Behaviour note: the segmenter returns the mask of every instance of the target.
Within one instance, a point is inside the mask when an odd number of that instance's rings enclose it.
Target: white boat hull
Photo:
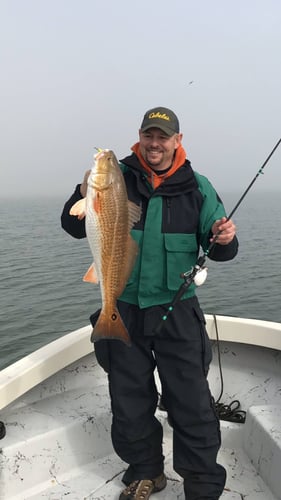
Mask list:
[[[113,452],[110,436],[111,415],[106,375],[98,365],[89,338],[91,327],[85,327],[56,341],[0,372],[0,397],[1,419],[6,425],[6,435],[0,443],[1,451],[0,500],[62,499],[73,500],[91,499],[96,500],[118,499],[122,487],[121,478],[126,466]],[[224,387],[222,400],[226,405],[235,399],[239,399],[242,409],[248,412],[245,424],[221,421],[223,447],[219,454],[219,460],[227,469],[227,483],[222,500],[281,500],[281,494],[281,324],[222,317],[217,317],[222,365]],[[167,422],[166,413],[158,410],[158,416],[164,426],[164,449],[166,460],[165,468],[168,479],[168,487],[157,495],[159,499],[184,499],[181,479],[172,469],[172,430]],[[209,375],[209,382],[214,398],[218,397],[221,387],[217,343],[214,342],[214,356]],[[207,316],[208,331],[211,338],[216,338],[214,319]]]

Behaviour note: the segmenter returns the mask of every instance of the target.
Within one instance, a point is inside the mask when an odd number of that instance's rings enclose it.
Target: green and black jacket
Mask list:
[[[226,215],[224,207],[216,192],[207,178],[193,171],[188,160],[172,175],[165,180],[157,189],[153,189],[136,155],[134,153],[121,161],[120,166],[123,172],[129,199],[142,207],[142,215],[140,220],[134,227],[131,233],[139,246],[139,253],[133,270],[120,300],[137,305],[141,308],[170,303],[182,283],[181,273],[188,271],[194,266],[197,260],[200,248],[206,251],[210,243],[211,227],[215,221]],[[78,184],[72,197],[66,202],[62,215],[62,226],[68,233],[77,238],[82,238],[86,236],[84,220],[80,221],[69,215],[69,209],[81,196]],[[236,237],[229,245],[215,245],[209,257],[217,261],[224,261],[232,259],[238,252],[238,242]],[[191,285],[182,299],[195,295],[195,285]]]

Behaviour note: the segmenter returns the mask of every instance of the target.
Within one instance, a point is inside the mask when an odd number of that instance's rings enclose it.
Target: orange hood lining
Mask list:
[[[166,179],[172,175],[185,163],[186,157],[186,153],[181,143],[175,151],[175,156],[171,168],[166,172],[162,174],[157,175],[154,171],[145,161],[141,154],[140,149],[140,143],[138,142],[132,146],[131,150],[135,153],[144,169],[148,174],[148,180],[151,184],[154,189],[158,188],[162,183]]]

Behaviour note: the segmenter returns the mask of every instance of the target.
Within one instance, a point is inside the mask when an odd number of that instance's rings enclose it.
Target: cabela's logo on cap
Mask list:
[[[161,113],[158,111],[158,112],[154,113],[156,112],[151,112],[148,117],[149,119],[153,119],[157,118],[165,120],[170,121],[170,117],[165,113]]]
[[[143,132],[153,127],[161,129],[164,133],[170,136],[174,135],[175,133],[179,133],[179,122],[177,117],[173,111],[168,108],[162,107],[156,107],[151,109],[150,109],[145,113],[140,129]]]

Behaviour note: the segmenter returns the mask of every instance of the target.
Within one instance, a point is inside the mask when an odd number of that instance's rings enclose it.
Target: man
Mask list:
[[[145,113],[139,132],[139,142],[132,147],[133,153],[121,161],[120,166],[123,172],[129,199],[142,207],[141,220],[133,227],[132,236],[139,244],[139,252],[136,264],[118,303],[118,308],[132,340],[131,348],[116,340],[96,341],[95,349],[98,360],[108,373],[112,410],[112,441],[116,452],[129,466],[123,477],[125,487],[118,500],[135,499],[147,500],[153,492],[161,491],[166,485],[162,448],[163,428],[154,415],[159,400],[153,373],[157,366],[162,386],[162,394],[173,430],[174,468],[183,478],[185,495],[188,500],[217,500],[223,491],[226,475],[224,468],[216,462],[220,441],[219,423],[206,379],[211,358],[211,347],[205,328],[204,317],[195,294],[195,284],[191,284],[160,329],[161,320],[182,282],[181,273],[195,266],[201,246],[206,252],[216,234],[216,240],[208,257],[218,261],[230,260],[237,254],[238,246],[234,223],[226,218],[223,204],[207,178],[193,171],[183,148],[178,118],[169,108],[157,107]],[[86,236],[84,222],[69,215],[69,209],[77,200],[86,195],[88,171],[65,206],[62,215],[62,227],[74,237],[81,238]],[[95,313],[91,319],[93,325],[98,317]]]

